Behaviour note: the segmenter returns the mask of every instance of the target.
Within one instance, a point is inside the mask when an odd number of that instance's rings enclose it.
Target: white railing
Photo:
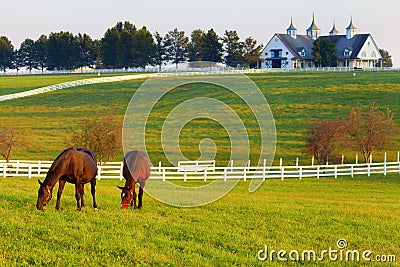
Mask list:
[[[208,180],[223,179],[226,181],[228,179],[263,179],[279,179],[296,178],[300,179],[307,178],[316,178],[329,177],[336,178],[340,176],[345,176],[366,175],[377,174],[400,173],[400,161],[396,162],[390,162],[354,164],[328,165],[292,166],[261,166],[257,167],[253,166],[239,167],[230,166],[226,167],[219,167],[203,168],[199,170],[182,169],[181,167],[165,167],[160,165],[152,167],[150,179],[173,180]],[[52,161],[26,161],[19,160],[7,162],[0,160],[0,177],[17,177],[40,178],[45,177],[47,172],[51,165]],[[123,162],[109,162],[104,165],[99,165],[97,179],[123,179],[122,172],[123,166]]]

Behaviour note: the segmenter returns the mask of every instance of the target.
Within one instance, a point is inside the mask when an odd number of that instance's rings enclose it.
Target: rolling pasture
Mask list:
[[[250,266],[276,265],[278,261],[257,261],[257,252],[267,246],[272,250],[314,250],[318,252],[331,248],[337,250],[336,241],[342,238],[348,241],[348,249],[371,250],[374,254],[396,255],[400,262],[400,175],[374,175],[367,177],[267,181],[254,193],[247,192],[248,182],[240,182],[236,188],[222,199],[207,206],[189,209],[172,207],[161,203],[145,195],[143,210],[119,210],[120,199],[117,185],[124,185],[122,180],[99,180],[97,188],[98,211],[92,210],[90,194],[86,187],[86,207],[80,212],[76,212],[73,186],[67,184],[61,200],[61,211],[55,211],[55,194],[43,213],[35,210],[38,182],[33,179],[0,178],[0,266],[29,266],[33,265],[54,266]],[[281,156],[286,164],[293,164],[297,156],[302,164],[310,164],[310,158],[304,155],[305,135],[313,119],[334,119],[346,116],[350,107],[359,104],[368,105],[373,101],[383,109],[389,108],[396,113],[396,121],[400,124],[400,72],[357,72],[355,77],[352,72],[306,73],[253,74],[249,76],[265,95],[274,115],[277,131],[276,164]],[[0,103],[0,126],[12,126],[23,131],[29,144],[13,152],[13,159],[52,160],[63,150],[84,116],[99,117],[109,114],[122,118],[131,97],[145,80],[83,86]],[[240,100],[214,85],[199,86],[195,84],[182,86],[174,90],[157,104],[149,120],[150,131],[146,140],[150,148],[149,153],[154,162],[165,162],[159,137],[163,120],[176,104],[199,95],[216,98],[227,103],[240,114],[249,132],[252,153],[257,154],[257,127]],[[195,159],[200,155],[197,149],[199,141],[211,135],[218,147],[217,162],[225,163],[229,157],[228,137],[219,124],[203,120],[197,120],[181,130],[180,145],[187,158]],[[0,95],[51,84],[48,76],[0,77]],[[321,262],[298,261],[293,265],[343,266],[345,262],[331,262],[326,259]],[[87,76],[50,76],[58,82],[87,78]],[[400,146],[388,150],[388,161],[395,161]],[[354,161],[354,152],[345,152],[346,160]],[[384,152],[380,151],[373,158],[378,161]],[[348,266],[357,266],[356,262],[346,262]],[[197,186],[202,182],[190,182]]]

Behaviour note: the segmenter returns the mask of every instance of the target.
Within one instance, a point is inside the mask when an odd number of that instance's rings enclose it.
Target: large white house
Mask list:
[[[316,26],[314,14],[311,25],[306,31],[305,35],[297,34],[297,29],[294,27],[292,19],[286,34],[279,33],[275,33],[262,51],[262,57],[264,60],[262,64],[262,69],[271,68],[291,69],[300,68],[314,68],[313,44],[316,39],[328,38],[336,45],[338,57],[338,67],[362,68],[377,67],[382,67],[382,57],[376,44],[371,34],[357,34],[357,30],[351,19],[349,26],[346,29],[346,34],[340,35],[334,23],[332,30],[325,36],[321,36],[321,30]]]

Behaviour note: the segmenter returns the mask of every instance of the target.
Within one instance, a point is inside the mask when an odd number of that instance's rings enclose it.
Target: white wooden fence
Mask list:
[[[165,167],[160,165],[152,168],[150,179],[175,180],[179,179],[184,181],[191,180],[205,180],[203,181],[218,179],[244,179],[279,179],[283,180],[289,178],[316,178],[329,177],[336,178],[340,176],[345,176],[366,175],[377,174],[400,173],[400,161],[397,162],[387,162],[364,164],[319,165],[309,166],[261,166],[257,167],[253,166],[237,167],[232,166],[224,167],[218,167],[212,166],[199,169],[176,167]],[[52,161],[27,161],[18,160],[8,162],[0,161],[0,177],[17,177],[40,178],[45,177],[48,170],[51,165]],[[99,165],[97,179],[107,178],[118,179],[123,179],[122,172],[123,162],[109,162],[104,165]]]

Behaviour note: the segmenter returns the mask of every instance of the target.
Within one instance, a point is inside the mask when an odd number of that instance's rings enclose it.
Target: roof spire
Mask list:
[[[287,34],[291,36],[292,38],[296,39],[297,37],[297,29],[293,24],[293,19],[291,16],[291,23],[288,29],[287,30]]]
[[[307,35],[311,38],[315,40],[316,39],[319,37],[321,29],[320,31],[319,27],[316,25],[315,20],[315,14],[313,11],[313,17],[311,26],[305,31],[307,31]]]
[[[354,26],[353,22],[352,17],[351,15],[351,20],[349,25],[346,29],[346,33],[347,39],[351,39],[355,34],[356,36],[356,30],[358,29]]]
[[[329,32],[330,36],[338,35],[339,33],[339,32],[336,28],[336,24],[334,19],[333,26],[333,27],[331,31]]]

